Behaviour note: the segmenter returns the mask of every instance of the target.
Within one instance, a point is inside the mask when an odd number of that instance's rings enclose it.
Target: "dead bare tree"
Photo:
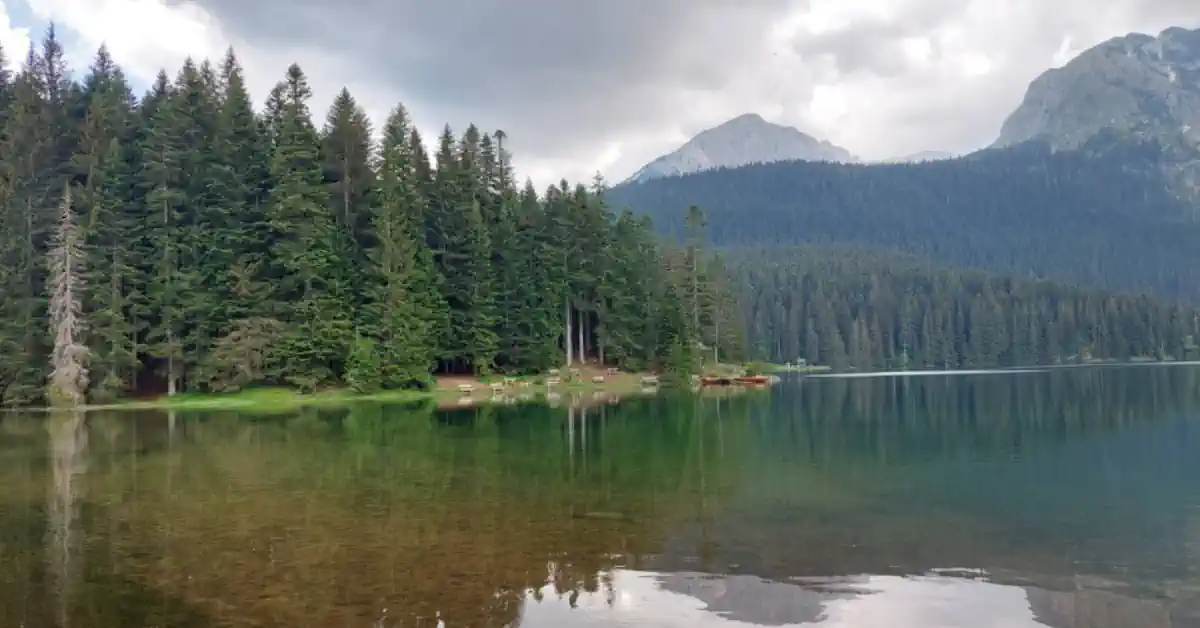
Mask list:
[[[54,343],[51,358],[52,371],[48,383],[48,400],[52,406],[77,406],[83,404],[89,380],[87,366],[89,350],[81,341],[84,324],[81,302],[84,288],[84,257],[81,234],[74,215],[69,184],[64,189],[63,197],[49,252],[49,316]]]

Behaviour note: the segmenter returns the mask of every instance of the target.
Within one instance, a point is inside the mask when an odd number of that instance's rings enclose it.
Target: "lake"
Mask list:
[[[450,412],[423,406],[364,405],[263,416],[234,413],[96,412],[85,415],[0,414],[0,626],[107,628],[133,626],[520,626],[524,628],[798,626],[920,628],[959,627],[1200,627],[1200,366],[1137,365],[898,377],[820,378],[789,376],[769,391],[628,399],[617,403],[497,406]]]

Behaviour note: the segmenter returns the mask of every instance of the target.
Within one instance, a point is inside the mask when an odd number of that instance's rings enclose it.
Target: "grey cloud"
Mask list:
[[[885,78],[903,75],[910,67],[903,54],[902,43],[906,38],[926,36],[954,18],[957,6],[961,11],[962,0],[909,0],[902,19],[889,20],[878,18],[864,19],[847,28],[817,35],[806,34],[797,37],[793,43],[792,50],[803,58],[822,56],[832,59],[836,69],[841,75],[868,74]]]
[[[336,60],[337,76],[325,69],[322,79],[375,87],[375,96],[403,101],[426,127],[472,122],[508,131],[519,160],[577,162],[596,155],[605,143],[695,124],[696,94],[717,93],[733,109],[705,115],[781,110],[784,118],[823,137],[835,137],[837,129],[811,129],[802,116],[815,84],[881,79],[892,93],[872,94],[874,119],[853,122],[863,129],[847,147],[858,154],[915,152],[926,149],[969,149],[992,141],[1004,116],[1019,102],[1026,84],[1047,67],[1065,38],[1086,46],[1130,30],[1154,30],[1173,24],[1195,27],[1200,15],[1194,0],[1056,0],[879,0],[896,11],[893,19],[862,19],[843,29],[790,42],[802,65],[766,70],[772,59],[764,36],[776,21],[808,2],[804,0],[256,0],[167,0],[200,5],[219,20],[226,33],[263,51],[302,50]],[[920,74],[900,53],[903,40],[960,24],[971,11],[982,10],[998,15],[997,23],[965,34],[982,50],[998,55],[998,69],[990,76],[953,82]],[[620,166],[632,169],[640,158],[625,155]],[[706,119],[697,128],[717,125],[722,119]],[[933,54],[948,57],[955,52],[936,48]]]
[[[432,124],[476,122],[488,128],[505,128],[517,149],[545,158],[570,158],[583,147],[593,147],[615,130],[658,125],[680,105],[675,96],[682,90],[719,90],[751,57],[762,32],[789,8],[790,0],[609,0],[605,1],[503,0],[173,0],[198,4],[215,16],[230,35],[259,47],[294,45],[298,40],[343,58],[347,72],[342,81],[368,81],[388,87],[415,110],[441,116]]]
[[[873,147],[850,146],[851,150],[876,151],[876,157],[925,149],[970,150],[993,141],[1005,116],[1019,103],[1029,82],[1049,67],[1056,52],[1068,37],[1075,47],[1089,46],[1133,30],[1154,33],[1171,24],[1193,27],[1200,25],[1200,12],[1194,0],[1113,0],[1100,6],[1091,0],[1060,0],[1053,2],[1010,0],[987,7],[989,0],[893,0],[892,6],[903,5],[895,19],[862,19],[842,29],[815,36],[808,35],[793,41],[793,49],[800,57],[830,59],[842,80],[881,79],[896,92],[882,95],[876,110],[880,119],[861,121],[872,133]],[[993,24],[985,20],[982,28],[966,34],[981,51],[991,53],[996,69],[986,76],[959,80],[929,80],[901,54],[903,39],[932,35],[941,29],[963,24],[972,11],[1004,5],[1004,11],[991,11],[998,17]],[[935,40],[932,54],[945,60],[954,58],[955,51],[941,48]]]

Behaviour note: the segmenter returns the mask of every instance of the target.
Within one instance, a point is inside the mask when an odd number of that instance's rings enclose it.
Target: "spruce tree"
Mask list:
[[[231,49],[222,63],[219,80],[222,90],[212,149],[215,157],[210,164],[206,210],[206,221],[210,235],[207,239],[210,291],[214,296],[212,315],[218,323],[216,334],[221,338],[231,332],[236,322],[264,314],[264,287],[259,271],[267,256],[264,191],[267,185],[266,138],[255,115],[241,66]]]
[[[490,241],[475,191],[478,176],[475,172],[474,147],[467,141],[457,150],[452,132],[447,126],[441,136],[437,158],[437,171],[433,182],[429,210],[434,259],[440,278],[441,291],[449,312],[448,323],[441,332],[439,357],[452,368],[467,368],[477,373],[486,373],[493,367],[498,340],[493,329],[495,315],[490,264]]]
[[[371,226],[370,205],[375,176],[371,166],[372,152],[371,125],[365,113],[347,89],[343,89],[336,97],[328,114],[322,136],[322,152],[325,180],[330,188],[330,209],[335,217],[335,221],[356,252],[356,261],[361,261],[361,252]]]
[[[345,280],[340,274],[346,263],[336,256],[337,235],[324,184],[318,136],[308,107],[311,91],[301,68],[293,64],[288,70],[282,97],[278,133],[270,156],[270,176],[273,186],[267,209],[267,240],[271,248],[265,268],[271,289],[271,315],[287,324],[287,331],[280,343],[271,352],[271,365],[277,378],[307,390],[339,380],[353,339],[353,326],[349,316]]]
[[[379,384],[387,389],[425,383],[437,357],[435,330],[445,321],[444,305],[437,295],[432,258],[422,239],[423,191],[418,178],[417,157],[410,142],[411,129],[406,110],[399,105],[391,114],[384,128],[369,232],[371,236],[366,253],[367,259],[366,302],[360,317],[360,330],[372,343],[358,345],[360,355],[373,350],[378,357]],[[364,358],[358,364],[358,370],[375,363]],[[360,373],[358,380],[363,382],[367,378]]]
[[[322,133],[312,125],[307,80],[296,65],[268,96],[263,114],[255,115],[240,66],[231,50],[219,65],[188,60],[172,81],[164,69],[142,98],[134,100],[123,75],[103,47],[80,84],[72,81],[52,29],[15,77],[0,72],[0,391],[6,405],[45,402],[52,352],[49,256],[66,189],[79,234],[78,299],[90,325],[72,341],[85,343],[89,356],[89,397],[100,402],[132,392],[224,391],[276,383],[305,389],[346,384],[361,390],[427,385],[431,371],[536,373],[562,363],[562,356],[630,367],[660,365],[671,352],[693,347],[696,324],[688,324],[686,266],[656,245],[647,221],[611,214],[601,181],[589,188],[563,182],[539,196],[530,183],[518,191],[502,131],[487,135],[471,124],[459,139],[446,127],[434,165],[402,107],[387,120],[379,153],[373,156],[369,120],[347,91],[337,97]],[[737,326],[714,289],[702,299],[701,327]],[[1130,346],[1159,346],[1157,336],[1125,323]],[[714,285],[721,269],[704,265],[705,281]]]
[[[49,190],[53,188],[61,195],[62,178],[57,175],[64,163],[57,161],[51,111],[43,59],[31,48],[22,69],[13,82],[4,125],[1,158],[4,162],[3,215],[0,219],[0,270],[4,284],[0,288],[3,299],[0,305],[0,393],[0,402],[15,405],[35,403],[43,398],[46,360],[49,350],[46,321],[45,282],[46,278],[45,247],[61,196],[51,202]]]
[[[136,304],[139,299],[138,286],[144,281],[135,268],[136,249],[130,247],[140,227],[135,214],[130,211],[130,188],[123,147],[118,138],[111,138],[103,159],[89,177],[88,184],[92,200],[86,237],[88,257],[88,297],[86,301],[89,317],[88,343],[91,350],[92,390],[91,397],[98,401],[112,401],[132,388],[136,377],[140,347],[136,322]]]
[[[137,187],[143,200],[146,227],[142,234],[144,249],[139,253],[140,272],[147,277],[145,293],[145,352],[166,384],[167,392],[172,395],[179,391],[184,371],[184,339],[188,288],[194,268],[183,265],[191,257],[185,249],[191,242],[186,233],[189,218],[183,179],[183,162],[185,152],[181,145],[179,111],[184,104],[178,96],[178,86],[169,86],[165,74],[159,76],[150,97],[144,100],[141,113],[141,136],[136,147],[139,165]]]

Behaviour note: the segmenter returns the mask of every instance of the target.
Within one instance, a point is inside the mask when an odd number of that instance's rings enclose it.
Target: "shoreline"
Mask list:
[[[648,396],[659,392],[661,385],[647,383],[645,378],[656,377],[652,372],[610,371],[606,368],[586,365],[575,369],[577,374],[564,376],[548,373],[519,376],[492,375],[479,377],[467,375],[443,375],[434,377],[435,387],[427,390],[411,389],[356,393],[347,388],[336,388],[307,393],[284,387],[266,387],[219,393],[180,393],[174,396],[161,395],[153,398],[127,398],[108,403],[88,404],[73,408],[27,407],[0,409],[20,412],[149,410],[190,412],[229,411],[269,414],[290,412],[300,408],[344,406],[357,403],[411,404],[433,402],[438,410],[463,409],[488,405],[514,405],[526,403],[548,403],[555,405],[568,401],[574,405],[582,401],[589,404],[614,403],[625,397]],[[744,371],[749,365],[727,364],[717,366],[719,371],[733,369]],[[782,372],[772,368],[780,365],[756,363],[764,373]],[[545,380],[560,376],[560,382],[549,386]],[[808,372],[822,372],[826,369],[809,367]]]
[[[464,376],[443,376],[435,378],[436,386],[430,390],[400,390],[369,393],[356,393],[348,389],[333,389],[311,393],[305,393],[282,387],[259,388],[227,393],[184,393],[171,397],[165,395],[151,399],[131,399],[105,404],[91,404],[79,407],[77,411],[140,410],[285,412],[304,407],[328,407],[367,402],[400,404],[433,401],[439,409],[465,408],[488,404],[512,404],[542,400],[554,402],[556,395],[591,393],[594,397],[603,392],[605,397],[594,401],[609,401],[614,397],[650,394],[658,389],[642,386],[643,378],[651,374],[622,372],[612,373],[592,368],[584,368],[578,377],[563,380],[555,385],[546,385],[547,374],[515,377],[493,376],[480,377]],[[459,390],[460,385],[470,385],[470,391]],[[602,376],[604,381],[592,381],[596,376]],[[493,383],[502,385],[497,390],[492,387]],[[50,409],[29,409],[35,411]]]

